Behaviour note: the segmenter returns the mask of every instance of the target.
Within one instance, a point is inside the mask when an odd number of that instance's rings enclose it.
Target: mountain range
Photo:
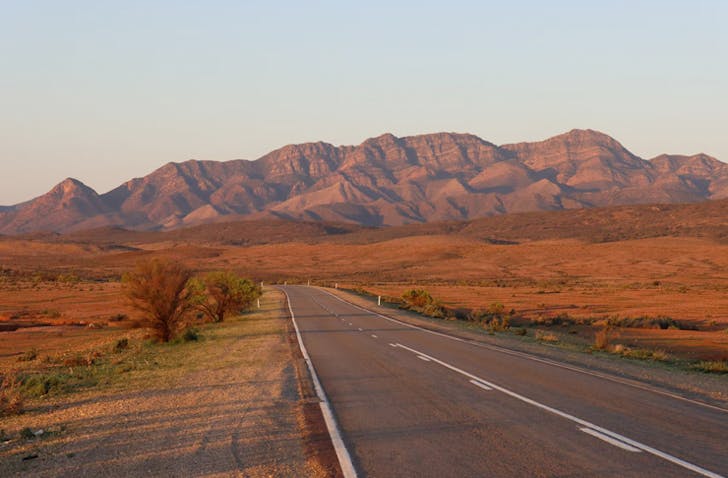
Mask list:
[[[223,162],[192,160],[180,163],[168,163],[147,176],[131,180],[102,195],[76,179],[66,179],[44,195],[18,205],[0,207],[0,234],[16,234],[37,231],[65,232],[113,225],[131,229],[160,230],[223,220],[274,218],[354,223],[367,226],[398,225],[438,221],[465,220],[508,213],[650,203],[682,203],[728,198],[728,164],[704,154],[689,156],[664,154],[647,161],[633,154],[610,136],[591,130],[576,130],[539,142],[496,145],[470,134],[439,133],[399,138],[389,134],[369,139],[357,146],[336,146],[323,142],[284,146],[254,161],[238,160]]]

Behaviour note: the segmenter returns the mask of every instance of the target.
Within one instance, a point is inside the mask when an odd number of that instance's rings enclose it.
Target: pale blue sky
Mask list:
[[[0,0],[0,204],[12,204],[40,195],[67,176],[76,177],[102,193],[133,177],[145,175],[168,161],[250,159],[286,144],[321,140],[337,144],[355,144],[384,132],[405,135],[442,131],[470,132],[498,144],[526,140],[539,140],[575,128],[595,128],[615,137],[634,153],[648,158],[661,153],[708,153],[728,162],[728,1],[500,1],[365,1],[115,1]]]

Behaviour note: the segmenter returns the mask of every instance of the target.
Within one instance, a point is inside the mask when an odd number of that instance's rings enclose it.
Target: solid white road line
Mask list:
[[[580,430],[581,431],[595,437],[608,443],[612,445],[620,448],[630,452],[639,453],[642,451],[638,448],[634,447],[620,441],[598,432],[590,428],[585,427],[581,427]]]
[[[283,290],[297,337],[299,346],[312,378],[317,395],[320,401],[319,405],[321,409],[327,429],[331,438],[344,478],[357,478],[357,474],[350,455],[343,441],[330,404],[317,375],[304,343],[292,309],[290,298],[285,290]]]
[[[574,416],[524,396],[505,388],[492,383],[472,374],[417,350],[398,343],[395,346],[409,351],[419,356],[427,357],[432,361],[460,374],[480,382],[492,388],[519,400],[554,414],[622,442],[682,467],[704,476],[711,478],[724,478],[723,476],[646,445]]]
[[[398,345],[393,343],[389,343],[390,346],[396,348],[398,347]]]
[[[631,380],[618,377],[603,373],[588,370],[575,366],[548,359],[538,357],[530,354],[509,349],[493,345],[478,342],[431,330],[392,318],[370,310],[348,301],[324,289],[318,289],[321,291],[344,303],[375,316],[400,325],[434,335],[440,336],[448,339],[460,342],[510,355],[519,357],[557,367],[592,376],[640,389],[722,412],[728,413],[728,409],[685,397],[677,394],[654,388],[650,386]]]
[[[416,357],[424,361],[429,362],[430,360],[430,359],[424,356],[420,355],[419,355]]]
[[[479,381],[471,379],[469,382],[474,385],[484,390],[488,391],[492,391],[493,389],[490,387]]]

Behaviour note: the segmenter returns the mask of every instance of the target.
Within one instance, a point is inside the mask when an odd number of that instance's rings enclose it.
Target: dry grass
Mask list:
[[[559,342],[559,337],[553,333],[547,332],[541,330],[537,330],[535,335],[535,339],[540,342],[555,343]]]
[[[386,238],[386,231],[362,232],[347,240],[343,237],[304,242],[282,242],[245,246],[199,241],[184,235],[184,243],[157,234],[145,235],[128,250],[111,249],[91,244],[46,244],[39,241],[0,240],[0,265],[30,275],[41,269],[79,276],[78,283],[40,282],[10,279],[0,285],[0,327],[10,322],[9,316],[22,311],[25,320],[55,324],[98,323],[108,331],[132,325],[135,315],[120,300],[118,282],[94,282],[87,277],[118,277],[143,258],[160,257],[181,260],[196,270],[228,269],[243,275],[270,281],[297,280],[364,289],[376,295],[399,297],[408,289],[424,288],[447,308],[482,309],[496,302],[516,311],[517,320],[511,318],[511,326],[527,326],[529,321],[545,323],[564,315],[590,323],[611,317],[619,317],[619,336],[627,345],[703,360],[728,360],[728,315],[728,276],[728,244],[692,237],[665,237],[601,243],[582,242],[572,239],[543,240],[509,245],[492,244],[472,235],[444,235],[435,227],[433,235]],[[0,363],[11,353],[27,352],[47,337],[36,330],[14,332],[13,350],[0,341]],[[667,329],[627,329],[628,323],[645,317],[645,323],[662,316],[678,322],[682,328],[698,327],[698,331]],[[51,340],[38,349],[41,358],[56,339],[79,340],[87,331],[60,329],[65,337],[49,334]],[[594,330],[585,326],[576,331],[592,342]],[[113,323],[113,315],[126,314],[132,319]]]

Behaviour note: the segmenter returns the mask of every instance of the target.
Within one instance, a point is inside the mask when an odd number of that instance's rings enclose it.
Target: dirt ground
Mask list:
[[[328,446],[319,430],[312,438],[310,420],[306,420],[307,406],[301,395],[287,331],[282,294],[269,289],[264,296],[262,311],[204,330],[202,342],[163,347],[151,368],[132,372],[107,388],[34,401],[25,414],[1,419],[0,428],[10,441],[0,442],[0,475],[4,477],[22,476],[75,477],[129,476],[201,476],[210,477],[331,476],[336,474],[330,463],[322,462],[319,448]],[[45,431],[38,437],[30,439],[21,438],[19,432],[26,427],[34,432]]]

